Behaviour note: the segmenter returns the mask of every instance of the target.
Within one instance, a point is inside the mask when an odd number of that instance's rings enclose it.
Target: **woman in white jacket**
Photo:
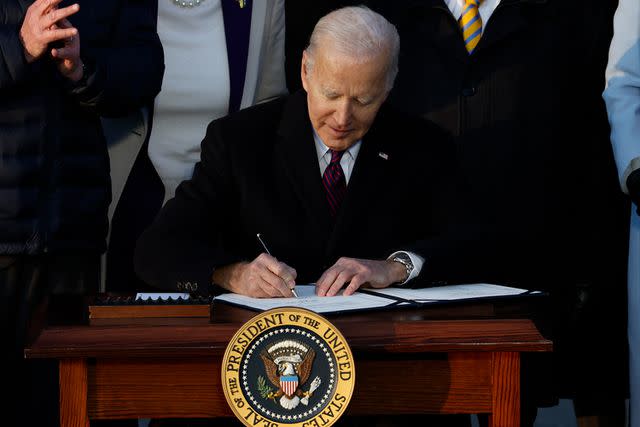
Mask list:
[[[161,90],[150,109],[143,125],[131,127],[131,132],[140,136],[145,144],[125,142],[112,146],[111,150],[114,190],[111,229],[107,259],[106,291],[132,291],[144,289],[144,284],[136,278],[133,269],[133,251],[137,237],[151,222],[163,204],[174,195],[177,186],[192,175],[195,163],[200,160],[200,144],[211,120],[281,95],[286,93],[284,66],[284,0],[158,0],[158,33],[163,45],[165,57],[165,72]],[[118,150],[127,152],[119,156]],[[134,164],[127,168],[123,163]]]
[[[634,203],[631,221],[628,281],[628,336],[630,352],[630,427],[640,427],[640,215],[640,36],[640,0],[620,0],[614,20],[614,35],[610,50],[609,61],[606,73],[607,85],[604,95],[611,127],[611,137],[622,188],[631,198]]]

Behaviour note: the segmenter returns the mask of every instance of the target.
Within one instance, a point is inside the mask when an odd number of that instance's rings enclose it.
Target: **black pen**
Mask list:
[[[259,233],[256,234],[257,238],[260,243],[265,251],[268,255],[272,256],[272,255],[266,245],[262,239],[261,234]],[[294,297],[298,298],[298,296],[294,288],[290,288],[291,291],[294,296]]]

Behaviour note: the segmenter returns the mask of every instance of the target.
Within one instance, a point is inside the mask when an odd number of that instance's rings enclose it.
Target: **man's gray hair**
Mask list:
[[[399,36],[395,27],[381,15],[364,6],[354,6],[338,9],[326,15],[318,21],[310,38],[309,45],[306,50],[307,56],[307,73],[311,74],[315,60],[314,55],[319,45],[324,41],[332,42],[331,48],[338,53],[351,58],[358,63],[362,63],[372,59],[381,54],[387,54],[389,60],[387,68],[386,89],[391,90],[398,71],[398,60],[400,44]]]

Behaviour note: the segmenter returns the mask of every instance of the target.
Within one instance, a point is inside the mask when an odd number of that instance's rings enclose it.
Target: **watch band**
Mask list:
[[[400,253],[392,257],[391,261],[400,263],[404,266],[406,271],[406,275],[404,279],[400,283],[406,282],[409,278],[414,268],[413,263],[411,259],[406,253]]]

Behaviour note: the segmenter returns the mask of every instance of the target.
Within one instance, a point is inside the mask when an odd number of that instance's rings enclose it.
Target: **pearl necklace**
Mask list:
[[[184,0],[172,0],[173,3],[178,6],[184,8],[192,8],[200,5],[204,0],[196,0],[192,1]]]
[[[204,0],[172,0],[173,3],[178,6],[182,8],[191,8],[199,6]],[[244,8],[246,4],[246,0],[236,0],[237,4],[238,3],[240,8]]]

